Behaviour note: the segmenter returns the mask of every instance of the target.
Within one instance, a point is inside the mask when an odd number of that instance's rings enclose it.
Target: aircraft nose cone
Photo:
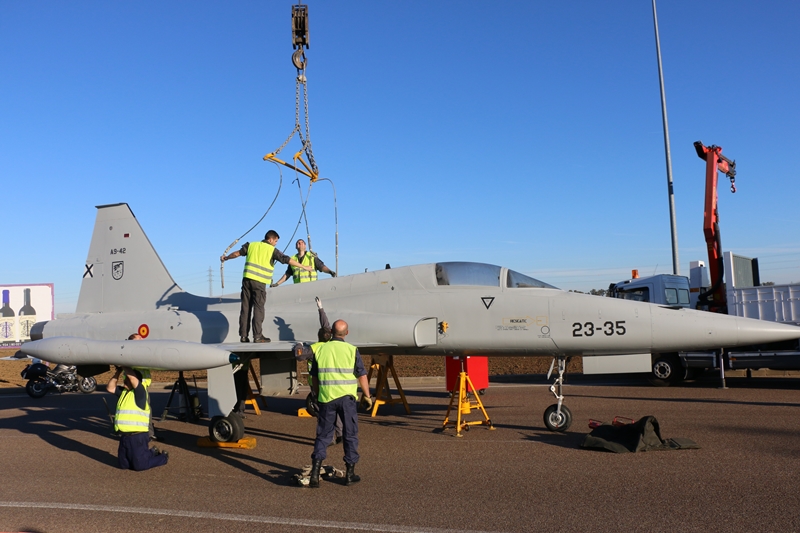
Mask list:
[[[652,309],[652,320],[653,352],[669,351],[702,350],[724,348],[734,348],[785,341],[800,338],[800,327],[773,322],[686,309],[673,309],[656,307]]]
[[[744,346],[756,344],[768,343],[792,340],[800,338],[800,327],[797,326],[768,321],[737,317],[736,319],[739,336],[739,345]]]

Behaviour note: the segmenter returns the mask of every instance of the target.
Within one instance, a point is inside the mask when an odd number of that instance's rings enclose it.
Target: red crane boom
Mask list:
[[[698,307],[707,307],[709,311],[727,313],[727,305],[726,292],[723,283],[724,271],[719,221],[717,185],[717,172],[721,172],[730,178],[732,194],[736,192],[735,184],[736,166],[735,162],[722,155],[722,147],[714,145],[707,147],[700,141],[696,141],[694,145],[699,157],[706,161],[706,183],[705,190],[704,223],[703,229],[708,252],[711,285],[710,289],[699,296]]]

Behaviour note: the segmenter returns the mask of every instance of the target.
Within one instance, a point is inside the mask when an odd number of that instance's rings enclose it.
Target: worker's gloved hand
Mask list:
[[[374,401],[372,397],[362,396],[362,400],[361,401],[365,411],[369,411],[373,408],[374,402]]]
[[[273,288],[278,287],[278,284],[276,283],[271,283],[270,286],[270,288]]]
[[[225,254],[224,256],[223,254],[220,258],[221,262],[225,262],[226,260]]]
[[[318,309],[322,309],[322,303],[319,297],[315,297],[316,304],[318,308]]]
[[[301,343],[296,343],[293,348],[293,353],[295,357],[299,360],[299,359],[302,355],[303,351],[303,344]]]
[[[333,278],[337,277],[337,273],[335,271],[331,271],[331,277],[335,277]]]

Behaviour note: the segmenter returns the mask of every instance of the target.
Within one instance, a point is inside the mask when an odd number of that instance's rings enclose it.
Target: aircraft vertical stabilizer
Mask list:
[[[157,309],[170,293],[180,291],[127,204],[119,204],[98,206],[96,221],[84,272],[76,313],[101,313]]]

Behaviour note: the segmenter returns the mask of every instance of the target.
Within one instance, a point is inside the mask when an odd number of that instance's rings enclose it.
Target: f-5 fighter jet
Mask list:
[[[565,431],[573,418],[563,402],[562,386],[565,357],[644,353],[664,353],[738,347],[800,338],[800,328],[776,323],[632,301],[567,292],[502,266],[467,262],[445,262],[401,267],[320,280],[268,290],[264,334],[274,342],[261,344],[238,343],[239,296],[234,294],[220,297],[201,297],[185,292],[174,282],[127,204],[99,206],[75,314],[34,325],[31,342],[22,345],[23,353],[58,363],[78,365],[86,376],[112,365],[188,371],[208,368],[209,414],[213,425],[219,423],[241,429],[230,433],[230,440],[240,439],[243,426],[233,410],[237,400],[233,376],[234,364],[259,357],[263,395],[289,395],[297,392],[296,363],[291,351],[294,342],[315,341],[319,324],[314,299],[320,296],[331,319],[344,319],[351,325],[348,341],[358,346],[363,354],[548,356],[558,360],[558,376],[552,389],[557,401],[546,410],[544,420],[549,430]],[[131,331],[139,331],[145,341],[123,341]]]

